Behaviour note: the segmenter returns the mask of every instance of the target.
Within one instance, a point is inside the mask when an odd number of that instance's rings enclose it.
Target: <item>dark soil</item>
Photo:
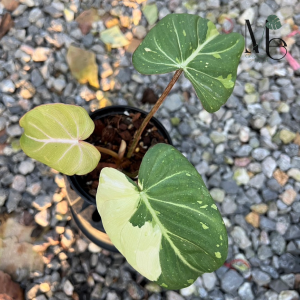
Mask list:
[[[155,126],[150,122],[147,126],[142,134],[140,141],[134,153],[130,159],[126,158],[126,155],[135,133],[142,123],[144,119],[140,113],[132,113],[128,116],[124,115],[118,115],[102,118],[104,119],[94,120],[95,125],[95,129],[91,136],[86,141],[96,146],[99,146],[113,151],[118,153],[122,139],[126,142],[127,146],[123,159],[119,160],[105,153],[101,153],[101,158],[97,167],[89,174],[82,176],[83,181],[85,184],[83,187],[87,192],[93,196],[95,196],[99,181],[99,177],[101,170],[105,167],[109,167],[116,168],[132,178],[136,178],[143,157],[149,148],[158,143],[168,143],[168,141],[160,134]]]

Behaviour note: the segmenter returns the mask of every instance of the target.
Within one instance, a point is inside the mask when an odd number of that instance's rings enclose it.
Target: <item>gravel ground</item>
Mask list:
[[[112,254],[91,243],[78,231],[69,214],[61,175],[28,157],[20,150],[18,142],[22,131],[18,124],[20,117],[27,111],[37,105],[58,102],[81,105],[89,111],[98,108],[103,97],[115,104],[127,104],[149,110],[150,104],[140,104],[145,87],[150,87],[159,95],[173,75],[142,76],[131,65],[131,54],[122,48],[108,51],[95,32],[106,27],[101,20],[94,25],[91,33],[83,35],[74,19],[83,11],[92,7],[98,8],[101,15],[107,12],[127,23],[126,38],[142,39],[150,28],[141,11],[141,5],[128,1],[123,2],[92,0],[20,0],[20,4],[12,13],[15,25],[0,41],[0,213],[22,213],[34,220],[36,236],[47,230],[34,245],[34,250],[42,252],[44,265],[42,271],[29,273],[19,271],[18,280],[26,290],[26,298],[39,300],[90,299],[102,299],[113,300],[124,299],[179,300],[184,299],[239,300],[298,300],[300,290],[300,155],[300,79],[285,59],[277,61],[268,58],[264,61],[257,62],[243,55],[238,70],[238,76],[234,92],[226,104],[216,113],[210,114],[203,110],[189,82],[182,76],[157,114],[171,135],[175,145],[195,166],[205,181],[221,212],[228,230],[229,240],[228,264],[235,259],[245,260],[250,267],[244,268],[236,264],[225,266],[213,273],[202,275],[191,287],[178,291],[167,291],[147,281],[133,270],[120,255]],[[172,12],[190,12],[207,18],[217,23],[221,14],[226,14],[234,21],[234,31],[244,34],[244,19],[251,19],[257,38],[261,36],[266,17],[271,14],[279,16],[283,25],[272,37],[287,36],[295,25],[300,26],[300,4],[297,0],[237,1],[220,0],[198,1],[147,1],[158,5],[159,19]],[[71,44],[93,51],[96,55],[102,92],[96,92],[88,86],[79,84],[70,73],[66,58],[67,50]],[[300,60],[300,35],[295,35],[290,52],[295,59]],[[3,1],[0,5],[0,15],[7,13]]]

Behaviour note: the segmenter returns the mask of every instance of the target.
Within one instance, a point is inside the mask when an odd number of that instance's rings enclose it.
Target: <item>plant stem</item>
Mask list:
[[[117,159],[118,161],[119,159],[119,157],[117,153],[113,151],[99,146],[95,146],[99,151],[100,153],[104,153],[109,155]]]
[[[142,123],[140,127],[136,132],[132,143],[127,154],[127,158],[131,158],[136,147],[140,139],[142,133],[149,122],[155,113],[168,95],[174,85],[180,76],[183,71],[184,70],[180,69],[175,72],[175,73],[172,79],[152,109],[146,117]]]

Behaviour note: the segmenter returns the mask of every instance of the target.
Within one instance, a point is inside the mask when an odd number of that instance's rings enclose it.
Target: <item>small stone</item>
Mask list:
[[[63,215],[67,214],[68,210],[68,204],[66,200],[64,200],[62,201],[58,203],[57,202],[56,208],[56,212],[57,214],[61,214]]]
[[[173,112],[177,110],[182,107],[182,102],[181,98],[179,94],[172,94],[166,98],[163,105],[168,111]]]
[[[269,178],[271,178],[276,167],[276,162],[273,158],[269,156],[270,157],[265,158],[262,163],[262,170],[265,175]]]
[[[185,288],[181,289],[180,290],[180,294],[185,297],[192,296],[190,295],[196,294],[196,289],[195,284],[193,284]]]
[[[284,154],[281,154],[279,158],[278,163],[277,163],[279,167],[282,171],[286,171],[291,168],[291,158],[288,156]]]
[[[91,294],[90,300],[97,300],[101,298],[102,284],[103,283],[97,283],[94,288]]]
[[[257,189],[261,189],[263,186],[265,182],[265,175],[261,173],[259,174],[258,174],[251,178],[249,182],[249,186],[253,187]]]
[[[244,168],[239,168],[234,172],[233,179],[236,181],[237,185],[247,185],[250,179],[249,175],[248,174],[246,169]]]
[[[74,234],[72,230],[68,228],[67,228],[61,238],[61,242],[62,246],[66,249],[69,249],[71,247],[74,242]]]
[[[26,294],[27,298],[31,300],[32,299],[36,297],[37,293],[39,290],[39,286],[40,285],[36,284],[34,285],[28,290]]]
[[[0,188],[0,206],[1,208],[4,204],[8,196],[8,194],[6,190]]]
[[[82,239],[78,239],[77,241],[76,239],[76,244],[78,252],[81,253],[85,252],[88,246],[88,243]]]
[[[63,91],[66,86],[67,83],[66,82],[64,78],[58,78],[53,81],[53,86],[56,91],[60,93],[61,92]]]
[[[277,125],[281,124],[282,120],[280,117],[279,113],[277,111],[273,111],[269,119],[269,124],[272,128],[273,127]]]
[[[280,255],[284,253],[286,245],[285,239],[282,236],[282,235],[277,232],[272,232],[271,237],[270,235],[271,247],[275,254]]]
[[[9,136],[12,137],[17,137],[21,135],[22,133],[22,128],[17,124],[13,125],[12,125],[8,127],[6,131]]]
[[[287,291],[282,291],[279,295],[278,300],[298,300],[299,298],[299,293],[297,291],[289,290],[285,290]]]
[[[167,291],[166,294],[166,299],[169,300],[184,300],[184,298],[180,295],[177,293],[173,291]]]
[[[49,283],[41,283],[39,287],[39,288],[42,293],[46,293],[50,291],[50,287]]]
[[[68,296],[72,296],[73,294],[74,288],[70,281],[68,280],[66,280],[64,284],[63,289],[64,293]]]
[[[50,207],[51,207],[52,203],[51,197],[46,195],[42,195],[37,197],[36,198],[32,203],[32,206],[38,210],[40,210],[38,211],[44,210]]]
[[[212,140],[214,144],[219,144],[226,141],[226,136],[224,134],[217,131],[213,131],[210,135],[210,139]]]
[[[95,244],[91,242],[90,244],[89,242],[88,249],[91,253],[100,253],[102,249],[100,247]]]
[[[236,156],[241,157],[245,157],[249,155],[253,149],[252,148],[250,145],[242,145],[238,150],[236,154]]]
[[[259,222],[260,218],[258,213],[254,212],[250,212],[245,218],[246,222],[252,225],[253,227],[258,228],[259,226]]]
[[[12,188],[19,192],[21,192],[25,191],[26,187],[26,178],[22,175],[16,175],[14,178],[12,185]]]
[[[38,8],[35,8],[31,10],[29,14],[28,19],[31,23],[35,23],[37,21],[41,18],[43,17],[43,15],[42,11]]]
[[[144,290],[142,289],[140,285],[139,285],[135,282],[134,281],[130,281],[127,287],[127,291],[129,295],[130,295],[132,299],[137,300],[142,300],[144,298],[145,294]],[[168,300],[168,296],[167,294],[167,298]],[[182,296],[177,295],[180,297]],[[177,299],[179,300],[179,298]]]
[[[290,143],[295,139],[296,135],[296,134],[288,130],[283,129],[283,130],[280,131],[279,137],[281,141],[285,144],[289,144]]]
[[[231,234],[232,237],[234,241],[241,249],[245,249],[250,246],[251,246],[251,242],[247,236],[245,231],[242,227],[238,226],[235,226],[232,231]]]
[[[146,28],[144,26],[140,25],[135,27],[134,27],[132,31],[135,37],[139,38],[137,39],[142,39],[146,36],[147,32]]]
[[[281,275],[280,277],[283,282],[287,284],[287,286],[291,289],[293,289],[295,284],[295,275],[293,274],[283,274],[285,275]]]
[[[251,208],[251,210],[259,214],[265,214],[268,210],[268,206],[266,204],[262,203],[260,204],[252,205]]]
[[[217,278],[214,272],[210,273],[204,273],[202,276],[203,283],[205,288],[206,288],[207,291],[210,291],[214,289],[216,284]]]
[[[284,186],[288,180],[289,178],[289,176],[285,173],[279,169],[277,169],[273,174],[273,176],[281,186]]]
[[[254,269],[253,271],[252,269],[252,276],[253,280],[258,284],[256,285],[262,286],[267,284],[271,282],[271,280],[270,276],[266,273],[258,269]]]
[[[245,25],[247,19],[248,21],[249,19],[250,24],[253,24],[256,12],[255,14],[255,12],[254,8],[250,7],[248,8],[247,8],[239,18],[238,20],[240,24]]]
[[[8,199],[6,203],[7,212],[10,213],[16,210],[20,201],[22,198],[21,194],[18,192],[10,189]]]
[[[218,188],[214,188],[210,190],[210,193],[214,201],[219,202],[219,203],[223,202],[225,197],[225,193],[224,190]]]
[[[251,288],[251,284],[248,282],[244,282],[246,283],[242,284],[238,291],[238,293],[242,300],[253,300],[255,299]]]
[[[49,215],[47,210],[43,210],[39,212],[38,212],[35,216],[34,218],[36,223],[43,227],[45,227],[49,225]]]
[[[5,93],[9,93],[10,94],[14,93],[15,89],[15,85],[14,84],[11,80],[7,79],[6,79],[0,82],[0,88],[1,92]]]
[[[153,282],[150,282],[146,284],[145,287],[147,290],[148,291],[152,293],[160,293],[161,291],[161,287],[157,284]]]
[[[42,62],[47,60],[49,55],[50,55],[51,51],[49,48],[39,47],[35,49],[34,50],[32,56],[32,60],[36,62]]]
[[[245,143],[249,141],[250,134],[250,130],[249,127],[242,127],[240,130],[239,134],[239,138],[241,142]]]
[[[22,175],[26,175],[30,173],[34,170],[34,163],[30,160],[26,160],[22,162],[21,162],[18,169],[19,169],[19,171]]]
[[[290,177],[299,182],[300,182],[300,170],[295,168],[293,168],[289,170],[287,174]]]
[[[259,247],[257,253],[258,258],[262,261],[263,261],[273,256],[273,254],[271,248],[265,245],[263,245]]]
[[[44,81],[44,80],[39,70],[38,69],[34,69],[31,74],[31,81],[34,87],[36,87],[36,88],[42,85]]]
[[[266,149],[262,148],[257,148],[252,151],[252,157],[257,160],[260,161],[261,161],[267,157],[270,153],[270,151]]]
[[[42,187],[41,182],[34,182],[36,183],[32,183],[29,187],[27,187],[26,191],[33,196],[34,196],[38,195],[41,190]]]
[[[220,6],[220,0],[209,0],[205,3],[207,3],[207,8],[212,9],[218,9]]]
[[[295,201],[297,194],[295,190],[291,188],[292,189],[287,189],[280,197],[285,204],[289,206]]]
[[[237,272],[234,270],[229,270],[229,271],[225,273],[225,274],[221,279],[221,286],[223,290],[227,293],[231,293],[229,294],[236,292],[240,286],[241,286],[244,281],[243,277]]]

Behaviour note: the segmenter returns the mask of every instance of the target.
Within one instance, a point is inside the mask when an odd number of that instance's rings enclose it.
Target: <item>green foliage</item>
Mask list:
[[[270,15],[269,17],[268,15],[266,26],[267,28],[275,30],[280,29],[282,26],[279,18],[275,15]]]
[[[45,104],[37,107],[25,114],[20,120],[20,126],[24,128],[24,132],[20,140],[20,144],[23,151],[29,156],[67,175],[82,175],[91,172],[97,165],[100,159],[100,154],[98,150],[90,144],[82,141],[90,136],[94,129],[94,124],[85,110],[78,106],[62,104]]]
[[[183,69],[185,77],[190,80],[195,90],[205,109],[209,112],[215,112],[227,101],[233,90],[236,78],[237,68],[239,60],[244,48],[244,38],[239,33],[233,33],[220,35],[215,26],[212,22],[195,15],[185,14],[170,14],[164,18],[150,31],[134,53],[133,58],[134,67],[142,74],[161,74]]]
[[[125,257],[130,264],[146,277],[169,289],[179,289],[191,285],[200,274],[216,270],[223,264],[227,256],[227,233],[221,216],[200,175],[186,158],[172,146],[164,144],[158,144],[147,151],[143,159],[139,173],[138,186],[122,173],[110,168],[105,168],[101,172],[97,194],[97,206],[105,229],[114,244]]]

